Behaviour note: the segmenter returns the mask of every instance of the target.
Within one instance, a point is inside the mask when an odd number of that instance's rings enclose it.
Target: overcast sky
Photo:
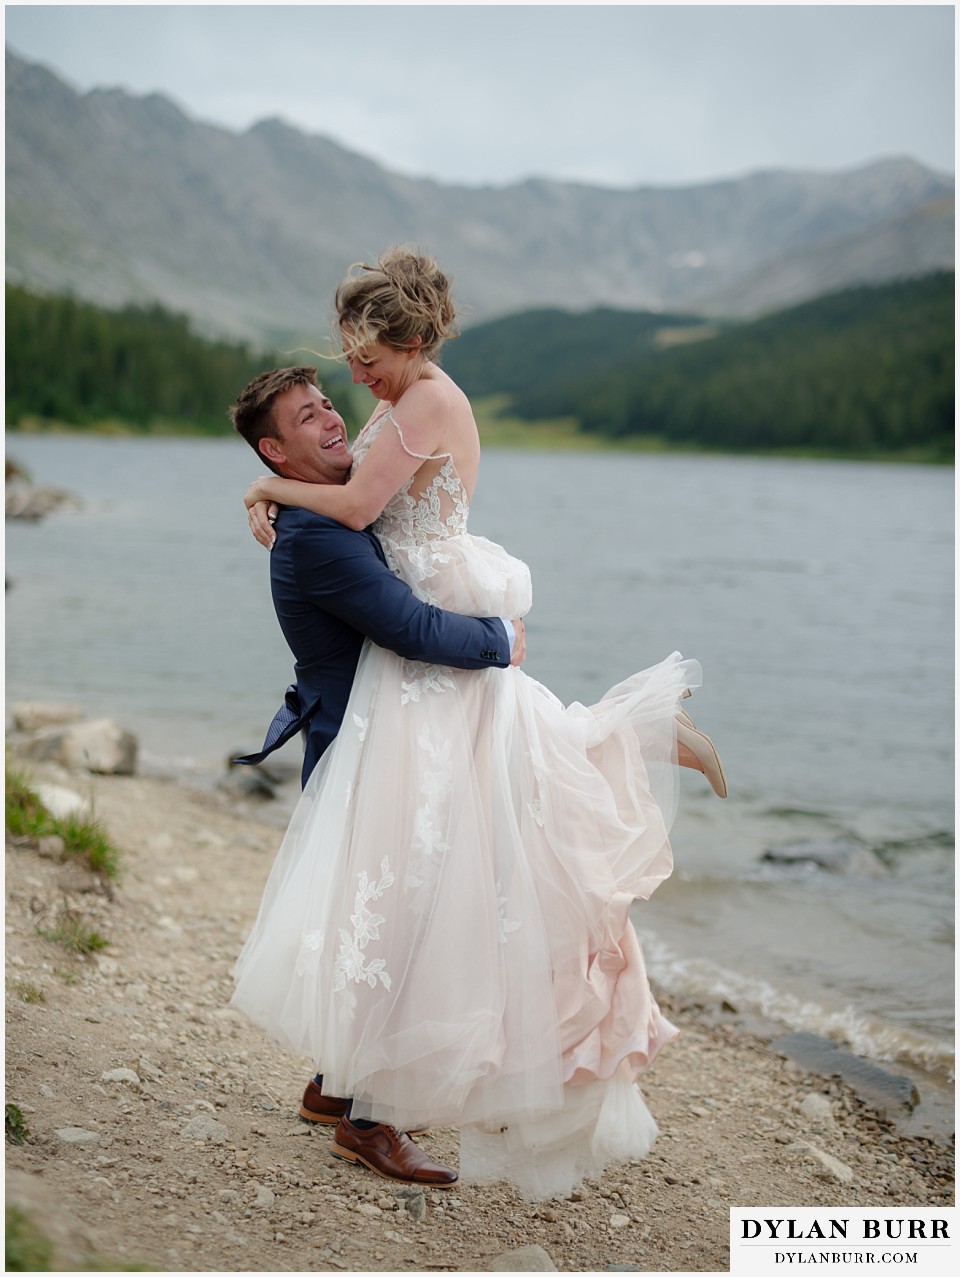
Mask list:
[[[80,89],[115,85],[139,94],[159,90],[196,118],[241,131],[262,118],[279,117],[309,133],[321,133],[397,172],[450,182],[503,184],[534,175],[616,186],[697,182],[772,167],[832,169],[855,166],[888,154],[907,154],[941,171],[954,171],[954,5],[361,5],[5,5],[6,43],[29,60],[42,62]]]

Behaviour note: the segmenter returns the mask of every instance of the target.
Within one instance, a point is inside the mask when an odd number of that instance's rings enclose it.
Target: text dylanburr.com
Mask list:
[[[732,1208],[730,1214],[730,1273],[735,1277],[765,1277],[769,1274],[806,1273],[818,1268],[881,1272],[896,1269],[926,1277],[957,1272],[957,1256],[954,1252],[955,1207],[931,1208],[925,1207]]]

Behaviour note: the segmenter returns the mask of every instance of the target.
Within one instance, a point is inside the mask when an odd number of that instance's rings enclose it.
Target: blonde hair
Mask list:
[[[363,348],[379,342],[398,350],[420,349],[426,358],[433,359],[447,339],[457,336],[456,313],[451,295],[451,283],[434,258],[418,249],[397,246],[381,254],[374,266],[359,262],[353,264],[336,292],[335,303],[344,353],[349,358]]]

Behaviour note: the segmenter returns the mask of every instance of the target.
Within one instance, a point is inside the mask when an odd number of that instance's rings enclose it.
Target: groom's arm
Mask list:
[[[314,518],[298,526],[291,548],[291,564],[299,591],[309,600],[382,646],[407,659],[468,669],[509,666],[512,645],[500,618],[468,618],[419,601],[407,585],[385,565],[371,536],[346,529],[331,521]]]

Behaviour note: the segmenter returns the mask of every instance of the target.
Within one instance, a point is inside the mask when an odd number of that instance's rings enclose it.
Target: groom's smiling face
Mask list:
[[[352,458],[343,421],[324,392],[312,384],[294,385],[276,397],[273,404],[273,415],[278,437],[261,439],[260,448],[271,459],[284,476],[312,482],[343,484],[349,476]]]

